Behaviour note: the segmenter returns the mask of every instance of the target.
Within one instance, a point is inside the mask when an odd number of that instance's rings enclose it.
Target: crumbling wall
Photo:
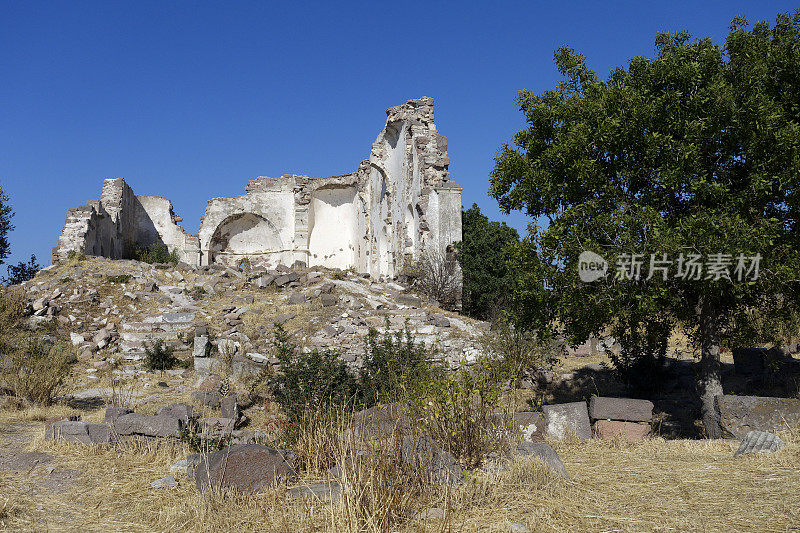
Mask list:
[[[58,245],[54,250],[54,260],[63,259],[71,248],[92,255],[123,258],[133,247],[144,247],[160,241],[190,264],[222,263],[236,266],[246,259],[254,264],[271,268],[298,264],[355,270],[377,276],[394,276],[425,253],[445,254],[452,243],[461,239],[461,190],[450,178],[446,138],[438,133],[434,121],[433,98],[422,97],[388,109],[386,123],[373,144],[368,158],[351,174],[313,179],[300,175],[285,175],[279,178],[259,177],[249,182],[242,196],[209,199],[197,235],[186,235],[168,200],[152,196],[135,196],[123,179],[105,180],[101,200],[70,211]]]

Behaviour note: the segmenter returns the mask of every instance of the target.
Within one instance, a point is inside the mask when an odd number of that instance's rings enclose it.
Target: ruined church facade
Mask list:
[[[187,234],[179,224],[170,201],[160,197],[135,195],[123,178],[104,180],[101,198],[68,211],[66,222],[53,253],[53,262],[65,259],[71,250],[89,255],[117,258],[131,257],[133,250],[161,243],[186,263],[197,266],[217,263],[234,266],[244,261],[267,268],[299,265],[351,269],[374,276],[395,276],[404,265],[419,259],[422,254],[447,255],[453,242],[461,240],[461,188],[450,179],[447,140],[435,129],[433,99],[425,97],[388,109],[386,124],[373,144],[369,158],[362,161],[354,173],[314,179],[300,175],[285,175],[279,178],[259,177],[250,181],[241,197],[209,199],[197,235]]]

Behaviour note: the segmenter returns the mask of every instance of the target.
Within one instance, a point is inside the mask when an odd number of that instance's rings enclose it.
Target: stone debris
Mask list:
[[[110,429],[109,425],[104,423],[91,423],[76,421],[63,420],[54,423],[46,430],[45,439],[52,440],[58,440],[69,443],[94,444],[103,444],[109,441]]]
[[[750,431],[743,439],[737,451],[735,452],[734,457],[746,454],[763,453],[772,453],[783,448],[786,444],[776,435],[762,431]]]
[[[158,490],[179,486],[177,480],[172,476],[168,476],[155,481],[150,484],[151,488]]]

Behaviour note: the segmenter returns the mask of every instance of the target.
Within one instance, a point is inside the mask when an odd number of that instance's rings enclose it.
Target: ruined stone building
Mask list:
[[[453,242],[461,240],[461,188],[449,178],[446,138],[438,133],[434,121],[433,98],[423,97],[388,109],[386,123],[373,145],[369,158],[362,161],[354,173],[314,179],[299,175],[285,175],[279,178],[259,177],[249,182],[243,196],[209,199],[197,235],[188,235],[178,223],[170,201],[161,197],[136,195],[123,178],[105,179],[100,199],[68,210],[66,222],[53,253],[53,262],[65,259],[70,250],[112,258],[132,257],[133,250],[161,243],[187,263],[198,266],[216,263],[239,265],[246,257],[253,264],[269,268],[299,264],[355,270],[375,276],[395,276],[406,262],[418,259],[423,252],[444,254]]]

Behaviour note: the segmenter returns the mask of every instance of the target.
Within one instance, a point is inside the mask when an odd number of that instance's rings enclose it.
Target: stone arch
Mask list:
[[[254,259],[267,258],[271,255],[281,253],[283,248],[279,234],[271,222],[258,214],[246,212],[228,216],[216,227],[209,244],[210,262],[217,262],[227,264],[237,264],[244,259]]]

